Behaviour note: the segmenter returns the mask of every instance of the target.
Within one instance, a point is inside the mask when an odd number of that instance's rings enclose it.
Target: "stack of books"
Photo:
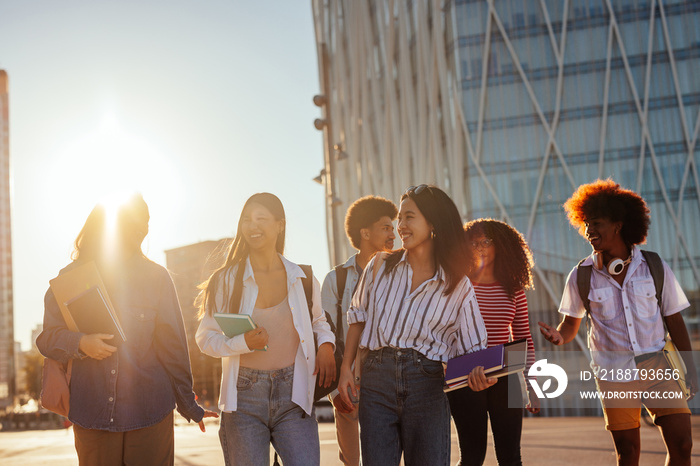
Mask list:
[[[50,285],[67,326],[69,330],[81,332],[88,335],[98,333],[114,335],[114,339],[107,342],[112,345],[123,343],[127,339],[117,314],[95,263],[91,261],[75,267],[51,280]]]
[[[489,377],[500,377],[524,370],[527,358],[527,342],[524,338],[511,342],[495,346],[482,350],[452,358],[448,361],[445,374],[445,384],[444,391],[447,392],[468,386],[468,378],[473,369],[479,366],[484,367],[484,373]]]

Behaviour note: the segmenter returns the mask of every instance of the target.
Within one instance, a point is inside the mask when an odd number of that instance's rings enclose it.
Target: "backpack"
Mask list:
[[[322,387],[315,383],[314,398],[314,402],[326,396],[336,389],[338,385],[340,375],[340,371],[344,353],[344,344],[342,336],[339,337],[337,329],[330,317],[329,312],[324,311],[326,319],[330,326],[336,338],[334,355],[335,363],[335,380],[327,387]],[[313,323],[313,306],[312,293],[313,283],[312,279],[313,275],[311,265],[299,265],[307,277],[301,279],[307,301],[307,305],[311,322]],[[315,347],[318,352],[318,345],[315,333],[314,336]]]
[[[342,321],[342,303],[344,294],[344,290],[347,278],[347,269],[342,264],[334,267],[334,271],[336,272],[337,297],[336,308],[336,324],[340,338],[344,341],[344,335]],[[336,338],[338,338],[337,334]]]
[[[40,402],[42,407],[67,418],[69,414],[70,404],[70,383],[73,360],[69,360],[66,365],[48,357],[44,359],[42,373],[42,385],[40,397]]]
[[[582,263],[587,259],[582,259],[576,267],[577,271],[577,283],[579,294],[587,314],[588,318],[586,321],[587,331],[589,335],[589,346],[590,344],[590,324],[591,318],[589,294],[590,290],[590,282],[592,270],[592,265],[583,266]],[[655,252],[644,250],[640,250],[646,261],[655,286],[656,297],[659,308],[662,308],[662,297],[664,281],[664,270],[662,261],[659,255]]]
[[[656,293],[657,302],[660,308],[662,307],[662,297],[664,282],[664,270],[662,261],[659,255],[653,251],[640,250],[646,261],[653,279]],[[577,284],[580,296],[587,314],[590,320],[590,301],[588,297],[590,290],[590,281],[592,270],[592,265],[584,266],[581,264],[587,259],[582,259],[577,266]]]

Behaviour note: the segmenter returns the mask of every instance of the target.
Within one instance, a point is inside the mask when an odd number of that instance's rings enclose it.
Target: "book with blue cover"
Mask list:
[[[222,313],[214,313],[213,316],[226,336],[230,338],[247,332],[256,328],[257,326],[250,315],[244,314]],[[267,348],[267,344],[266,347],[260,351],[265,351]]]

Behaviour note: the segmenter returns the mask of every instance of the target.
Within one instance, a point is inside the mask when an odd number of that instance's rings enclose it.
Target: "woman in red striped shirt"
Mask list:
[[[535,360],[534,347],[530,331],[526,297],[523,290],[532,288],[532,255],[526,242],[519,232],[505,223],[490,219],[479,219],[467,223],[464,228],[468,245],[472,246],[474,261],[468,275],[473,284],[479,306],[488,334],[488,347],[523,338],[527,339],[528,352],[526,373]],[[498,465],[521,465],[520,445],[523,411],[519,375],[515,373],[499,379],[497,383],[485,390],[476,392],[467,387],[447,393],[451,411],[457,429],[460,446],[460,465],[482,465],[486,456],[488,419],[490,418]],[[526,408],[533,413],[539,412],[539,402],[535,394],[528,392],[529,402]]]

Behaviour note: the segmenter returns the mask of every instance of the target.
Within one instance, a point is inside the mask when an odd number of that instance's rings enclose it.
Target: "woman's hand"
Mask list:
[[[352,368],[348,366],[344,363],[341,367],[339,384],[338,385],[339,395],[340,399],[345,407],[351,407],[350,411],[354,410],[355,406],[350,398],[348,392],[350,391],[357,401],[358,396],[359,384],[356,385],[355,378]]]
[[[538,322],[540,327],[540,331],[546,340],[553,344],[558,346],[563,344],[564,340],[559,331],[555,328],[543,322]]]
[[[498,379],[493,377],[487,378],[485,374],[482,366],[476,366],[471,372],[468,377],[468,387],[475,391],[480,391],[490,387],[496,383]]]
[[[244,336],[247,345],[249,349],[254,350],[260,350],[264,349],[268,342],[269,337],[267,331],[262,327],[258,327],[245,333]]]
[[[539,413],[540,409],[540,401],[536,394],[535,394],[533,390],[528,390],[528,399],[529,401],[526,408],[530,413],[535,414]]]
[[[316,355],[315,370],[313,375],[319,374],[318,379],[318,386],[329,387],[336,377],[336,365],[334,355],[334,344],[327,342],[321,345],[318,350]]]
[[[108,334],[91,334],[89,335],[83,335],[79,342],[79,348],[83,353],[92,358],[98,360],[104,359],[112,355],[118,349],[114,346],[109,345],[102,340],[108,340],[113,338],[115,336]]]
[[[218,413],[206,410],[205,411],[202,420],[198,422],[199,427],[202,432],[205,432],[206,430],[204,423],[204,418],[212,417],[213,418],[217,418],[219,417]]]
[[[346,414],[351,412],[355,409],[352,404],[349,405],[345,403],[339,393],[331,400],[333,405],[338,412]]]

